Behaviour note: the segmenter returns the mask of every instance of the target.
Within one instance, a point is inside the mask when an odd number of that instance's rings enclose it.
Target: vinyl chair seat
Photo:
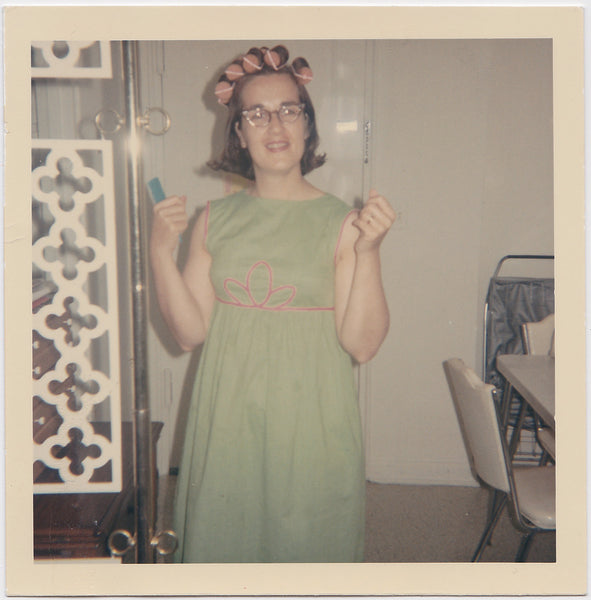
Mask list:
[[[554,354],[554,338],[555,318],[554,314],[550,314],[540,321],[534,322],[529,322],[522,324],[521,330],[525,352],[528,354],[535,354],[539,355],[544,354]]]
[[[501,416],[493,396],[494,389],[492,385],[484,383],[473,370],[457,357],[443,362],[444,368],[471,466],[475,475],[491,490],[491,502],[485,529],[472,558],[473,563],[480,560],[503,511],[508,507],[511,512],[513,524],[523,534],[515,562],[522,562],[526,560],[531,541],[537,532],[555,530],[555,466],[514,467],[510,458],[510,451],[501,429]]]
[[[514,467],[513,474],[520,512],[528,521],[540,529],[549,530],[554,530],[556,526],[555,477],[555,466],[545,466],[543,467]]]
[[[555,315],[552,313],[541,320],[536,322],[529,322],[522,324],[521,328],[523,347],[526,354],[533,355],[539,355],[546,354],[555,357]],[[541,426],[538,417],[534,415],[537,441],[543,451],[541,463],[545,463],[548,456],[555,460],[556,458],[555,445],[555,434],[551,429]]]

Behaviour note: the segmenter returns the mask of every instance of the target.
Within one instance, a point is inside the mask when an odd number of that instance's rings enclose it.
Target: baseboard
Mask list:
[[[377,483],[415,485],[441,485],[478,487],[478,483],[471,473],[467,464],[463,462],[425,461],[410,461],[372,460],[366,467],[366,477],[369,481]]]

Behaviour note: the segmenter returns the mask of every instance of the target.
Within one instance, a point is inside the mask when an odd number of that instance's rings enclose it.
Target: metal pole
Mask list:
[[[122,41],[125,102],[125,122],[127,147],[127,169],[130,228],[130,259],[132,294],[132,314],[134,393],[134,445],[135,543],[136,563],[154,563],[154,554],[151,544],[154,532],[154,500],[150,410],[147,380],[147,360],[146,325],[147,321],[145,255],[141,233],[143,229],[141,171],[139,134],[138,130],[137,41]]]

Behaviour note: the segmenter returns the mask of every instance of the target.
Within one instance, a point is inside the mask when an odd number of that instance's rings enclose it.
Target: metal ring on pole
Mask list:
[[[152,540],[152,547],[155,548],[159,555],[164,556],[170,555],[174,553],[178,547],[178,539],[175,532],[171,530],[164,530],[155,535]]]
[[[113,134],[120,130],[125,122],[124,118],[114,109],[103,109],[96,113],[94,120],[96,126],[99,131],[103,134]],[[108,114],[115,115],[115,126],[112,128],[105,128],[103,122],[104,116]]]
[[[144,127],[151,135],[163,135],[169,130],[171,123],[170,117],[166,111],[159,107],[152,107],[146,109],[143,115],[137,118],[138,125]],[[162,114],[163,124],[160,130],[153,129],[151,125],[151,117],[152,113],[158,113]]]
[[[110,534],[108,540],[108,548],[112,555],[117,556],[122,556],[135,546],[136,542],[135,538],[127,531],[122,529],[117,529]],[[120,539],[122,543],[119,542]]]

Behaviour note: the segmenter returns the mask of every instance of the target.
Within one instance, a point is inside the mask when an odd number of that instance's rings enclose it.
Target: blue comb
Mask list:
[[[151,179],[147,184],[151,194],[154,202],[157,203],[165,199],[165,194],[162,186],[160,181],[158,177],[154,177],[156,178]]]
[[[154,203],[158,203],[166,198],[163,188],[160,181],[158,177],[156,177],[148,181],[147,185],[150,191]],[[179,241],[182,241],[182,236],[179,234]]]

